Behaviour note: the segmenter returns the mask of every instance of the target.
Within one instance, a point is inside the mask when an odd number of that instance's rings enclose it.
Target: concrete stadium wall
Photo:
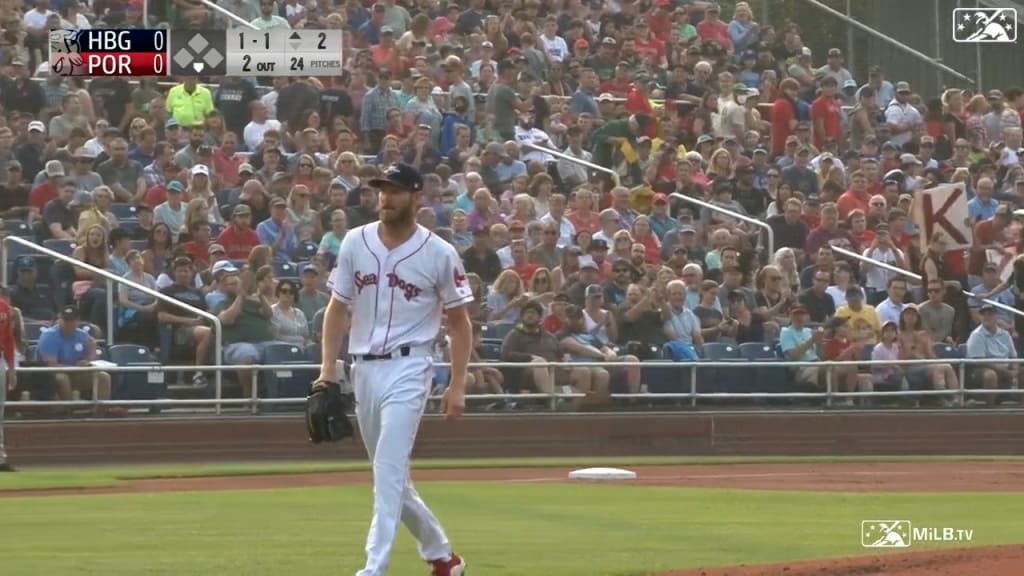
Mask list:
[[[418,458],[718,455],[907,455],[1024,454],[1024,411],[759,412],[697,413],[529,414],[468,416],[455,423],[433,417],[425,418],[414,455]],[[305,440],[303,422],[295,417],[225,417],[26,422],[7,423],[7,448],[13,462],[24,465],[136,464],[166,462],[210,463],[233,461],[362,459],[366,456],[360,441],[348,441],[332,446],[312,446]]]

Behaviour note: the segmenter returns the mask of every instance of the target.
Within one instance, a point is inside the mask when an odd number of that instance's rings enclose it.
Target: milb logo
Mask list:
[[[973,529],[966,529],[947,527],[913,527],[912,522],[907,520],[866,520],[861,522],[861,543],[864,548],[910,548],[915,541],[924,542],[971,542],[973,538]]]

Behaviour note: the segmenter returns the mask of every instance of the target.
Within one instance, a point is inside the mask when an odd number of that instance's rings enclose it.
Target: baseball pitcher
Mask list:
[[[330,282],[332,297],[325,311],[322,342],[323,360],[319,382],[337,381],[336,366],[343,334],[349,329],[349,353],[353,361],[349,374],[354,388],[357,423],[373,466],[374,510],[366,545],[366,565],[356,576],[385,576],[399,523],[404,523],[419,543],[420,556],[432,566],[432,576],[464,576],[466,564],[452,549],[440,523],[415,490],[410,479],[410,457],[421,418],[427,404],[433,376],[432,345],[445,314],[452,344],[451,379],[443,403],[448,418],[457,418],[463,413],[466,372],[472,338],[471,325],[465,306],[474,299],[456,249],[414,221],[424,183],[417,169],[402,164],[391,167],[384,176],[369,183],[379,190],[380,221],[350,230],[344,237]]]

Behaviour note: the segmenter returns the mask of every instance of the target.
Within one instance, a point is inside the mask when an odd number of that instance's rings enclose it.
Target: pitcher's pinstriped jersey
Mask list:
[[[329,282],[333,297],[350,306],[351,324],[348,352],[353,355],[386,354],[404,346],[430,345],[434,342],[441,325],[443,311],[472,302],[473,296],[460,257],[455,248],[419,224],[409,240],[393,250],[388,250],[379,238],[379,221],[349,230],[340,245],[337,263]]]

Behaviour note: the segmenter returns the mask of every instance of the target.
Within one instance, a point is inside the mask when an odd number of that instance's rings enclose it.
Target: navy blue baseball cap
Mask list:
[[[379,188],[385,185],[393,185],[410,191],[417,192],[423,190],[423,180],[419,171],[414,167],[404,164],[395,164],[387,169],[382,178],[374,178],[369,181],[370,186]]]
[[[26,255],[18,257],[15,261],[15,266],[16,270],[33,270],[37,269],[37,266],[34,257]]]

